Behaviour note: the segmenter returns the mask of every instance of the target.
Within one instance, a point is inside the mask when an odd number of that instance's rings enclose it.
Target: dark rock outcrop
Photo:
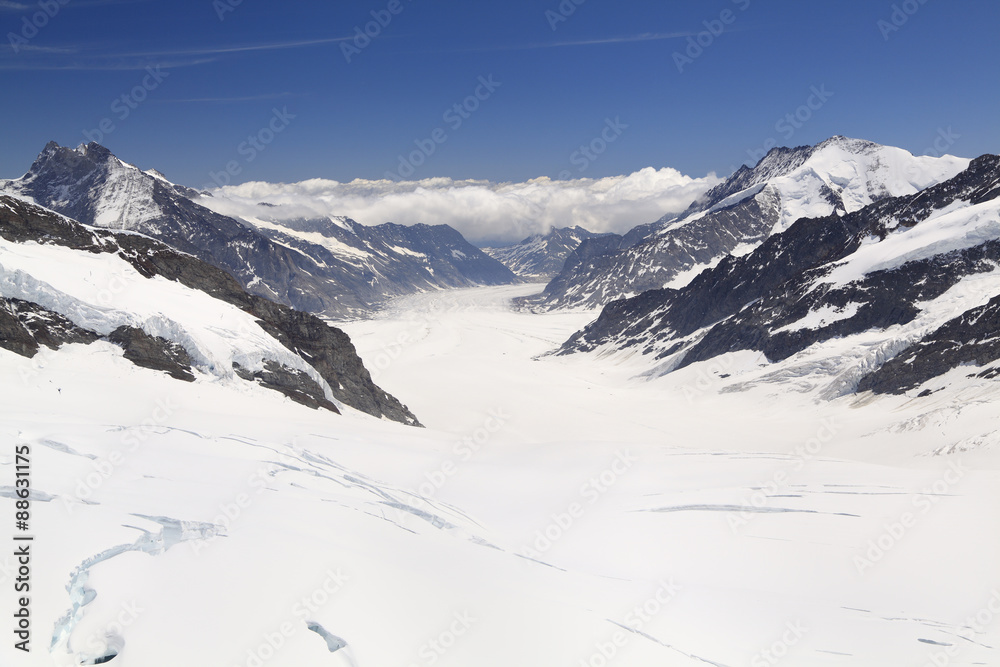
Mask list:
[[[68,319],[59,314],[32,303],[20,299],[0,297],[0,347],[29,358],[36,355],[42,345],[55,350],[65,344],[76,343],[88,344],[100,339],[100,334],[75,325]]]
[[[937,330],[889,361],[876,371],[862,378],[858,386],[858,391],[872,391],[876,393],[902,394],[963,365],[988,366],[1000,359],[1000,295],[985,305],[971,310],[949,321]],[[975,374],[979,377],[990,379],[1000,376],[1000,366],[995,366]]]
[[[9,196],[0,196],[0,236],[14,242],[32,241],[67,247],[84,252],[116,254],[147,278],[158,276],[177,282],[239,308],[257,318],[264,329],[287,348],[313,366],[330,386],[334,397],[345,404],[372,415],[411,425],[420,425],[415,416],[396,399],[375,385],[347,334],[315,316],[246,292],[228,273],[191,255],[177,251],[156,240],[135,233],[118,233],[105,229],[87,227],[69,219]]]
[[[76,221],[101,228],[139,232],[227,271],[248,292],[303,310],[339,318],[363,315],[390,297],[433,289],[516,283],[516,278],[508,269],[467,242],[457,231],[446,225],[381,225],[371,228],[350,220],[339,226],[328,219],[287,221],[261,227],[215,212],[196,202],[203,193],[169,182],[156,172],[144,172],[118,159],[96,142],[72,149],[50,142],[22,178],[0,184],[9,192],[25,196]],[[330,247],[306,239],[328,236]],[[262,205],[261,219],[269,217],[268,206]],[[344,251],[339,255],[331,251],[330,246]]]
[[[968,169],[951,180],[910,196],[883,200],[851,214],[799,219],[785,232],[773,235],[747,256],[726,258],[679,290],[654,290],[609,304],[597,320],[566,342],[559,353],[592,350],[600,346],[635,347],[660,359],[683,352],[673,367],[678,368],[738,350],[760,351],[771,361],[782,361],[814,344],[867,331],[908,324],[921,313],[921,304],[939,297],[967,276],[995,271],[1000,261],[1000,240],[986,238],[977,245],[909,261],[892,268],[871,271],[845,284],[824,281],[839,260],[847,258],[865,243],[877,243],[917,225],[951,205],[977,205],[1000,198],[1000,156],[987,155],[973,161]],[[964,313],[862,381],[858,388],[902,392],[961,363],[985,364],[995,359],[996,347],[989,332],[995,313],[989,306]],[[840,315],[810,326],[794,326],[809,314],[822,311]]]
[[[175,379],[191,382],[195,380],[191,367],[191,358],[183,347],[164,338],[150,335],[140,329],[129,326],[121,326],[107,336],[107,340],[123,348],[125,358],[138,366],[149,369],[163,371]]]
[[[237,375],[245,380],[258,383],[262,386],[279,392],[296,402],[315,409],[322,408],[340,414],[339,409],[332,403],[326,399],[322,387],[303,371],[291,368],[270,360],[265,360],[263,370],[252,372],[235,363],[233,365],[234,371]]]
[[[886,182],[908,180],[874,175],[863,170],[862,165],[879,166],[882,152],[891,149],[863,140],[835,137],[816,145],[773,149],[752,168],[743,166],[726,181],[707,192],[680,215],[669,215],[656,222],[634,228],[627,235],[598,243],[586,242],[567,258],[563,269],[540,295],[518,299],[519,306],[536,310],[605,305],[614,300],[634,296],[648,290],[659,289],[680,278],[685,283],[690,273],[705,268],[741,248],[746,251],[768,238],[786,214],[786,207],[794,200],[796,206],[824,210],[836,216],[858,208],[858,196],[874,203],[892,196]],[[809,183],[775,181],[805,166],[812,157],[829,163],[831,155],[847,154],[857,160],[857,172],[851,177],[802,170],[797,177]]]

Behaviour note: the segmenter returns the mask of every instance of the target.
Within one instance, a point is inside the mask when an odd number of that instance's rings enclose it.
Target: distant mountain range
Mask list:
[[[347,335],[316,317],[245,292],[229,273],[141,234],[90,227],[12,196],[0,195],[0,346],[31,359],[43,348],[57,349],[69,344],[110,344],[121,348],[125,359],[140,367],[164,372],[180,381],[204,380],[237,384],[246,383],[273,390],[309,407],[339,412],[338,402],[371,415],[417,426],[418,420],[404,405],[375,385]]]
[[[561,271],[566,259],[583,241],[609,235],[591,232],[579,226],[561,228],[554,228],[545,234],[535,234],[514,245],[483,249],[484,252],[502,263],[518,276],[535,281],[549,280]]]
[[[832,398],[859,391],[928,394],[940,389],[954,373],[987,380],[1000,374],[1000,158],[916,157],[903,150],[836,136],[812,147],[776,148],[752,168],[744,167],[676,216],[635,227],[626,234],[595,234],[579,227],[554,229],[511,246],[480,251],[449,226],[362,225],[346,217],[302,218],[268,201],[249,206],[253,215],[229,216],[227,200],[171,183],[158,172],[129,166],[95,143],[70,150],[50,142],[23,178],[0,182],[0,236],[7,245],[0,272],[0,346],[31,357],[44,347],[103,341],[121,347],[126,359],[189,382],[201,374],[259,384],[310,406],[336,410],[339,403],[379,416],[416,425],[416,416],[372,383],[347,336],[305,311],[328,317],[363,317],[391,297],[422,291],[553,278],[540,294],[516,300],[516,307],[531,310],[604,307],[598,319],[566,341],[558,354],[594,352],[646,357],[651,377],[722,357],[739,367],[727,390],[754,383],[788,381]],[[141,299],[110,308],[85,287],[97,276],[117,273],[138,273]],[[231,324],[206,326],[205,312],[231,314]],[[170,308],[197,299],[204,311],[188,314]],[[61,262],[79,278],[81,293],[55,267]],[[154,276],[170,282],[177,293],[160,294]],[[38,267],[19,261],[35,252]],[[250,344],[237,342],[250,329]]]
[[[467,242],[457,231],[447,225],[406,227],[392,223],[369,228],[347,219],[277,221],[277,209],[262,204],[260,217],[244,221],[212,211],[205,193],[171,183],[155,170],[143,171],[118,159],[102,146],[92,143],[72,149],[50,142],[22,178],[0,182],[0,190],[29,200],[87,225],[142,233],[226,270],[248,291],[302,310],[337,318],[363,316],[390,297],[431,289],[508,284],[518,280],[508,269]]]
[[[743,167],[680,214],[636,227],[623,236],[613,235],[584,241],[566,260],[563,268],[539,296],[520,300],[520,306],[538,310],[599,307],[614,300],[665,287],[680,287],[730,254],[747,254],[774,233],[783,231],[798,218],[850,213],[885,198],[909,195],[954,176],[968,166],[969,160],[952,157],[916,157],[903,150],[856,139],[835,137],[814,146],[772,149],[754,168]]]
[[[1000,162],[996,154],[979,157],[951,179],[907,195],[872,197],[878,201],[856,208],[872,190],[856,190],[849,206],[841,189],[832,200],[830,213],[792,220],[788,215],[777,215],[775,231],[748,252],[730,254],[680,287],[651,290],[607,305],[597,320],[562,345],[561,354],[585,351],[637,351],[648,356],[654,376],[727,355],[731,361],[719,367],[742,367],[733,354],[752,353],[760,370],[753,382],[791,382],[803,389],[823,382],[821,396],[833,398],[858,391],[929,394],[947,385],[949,376],[987,379],[1000,376]],[[873,156],[867,176],[857,173],[854,159],[840,166],[830,162],[830,173],[846,171],[871,186],[878,174],[878,194],[901,189],[917,189],[905,171],[910,160],[891,162],[887,150],[866,148],[863,154]]]

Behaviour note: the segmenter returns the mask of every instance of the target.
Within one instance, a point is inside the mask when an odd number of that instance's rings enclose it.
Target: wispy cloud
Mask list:
[[[698,33],[685,31],[686,32],[651,33],[593,38],[552,42],[546,42],[470,47],[444,51],[451,53],[472,53],[510,51],[520,51],[572,47],[579,47],[622,44],[678,39],[696,35]],[[433,51],[439,53],[443,51]]]
[[[67,8],[83,8],[113,5],[145,3],[151,0],[76,0],[63,6]],[[38,4],[29,4],[7,0],[0,0],[0,12],[23,12],[38,9]]]
[[[112,58],[103,59],[82,59],[69,62],[59,62],[19,58],[21,59],[0,62],[0,70],[15,71],[131,71],[142,70],[148,67],[155,66],[167,69],[182,67],[188,67],[212,62],[216,59],[208,58],[135,62],[116,61]]]
[[[62,47],[40,46],[29,44],[18,45],[19,51],[41,54],[72,54],[77,53],[77,49],[70,47]],[[11,51],[12,47],[9,45],[0,45],[2,50]]]
[[[228,215],[284,219],[347,215],[369,226],[391,220],[401,224],[450,224],[474,243],[509,243],[549,229],[579,224],[592,231],[623,232],[640,223],[649,223],[668,213],[678,213],[720,180],[713,174],[694,179],[670,168],[647,168],[631,174],[597,179],[553,180],[543,177],[520,183],[512,183],[434,178],[408,182],[357,180],[347,183],[318,179],[290,184],[251,182],[214,191],[215,196],[199,202]],[[271,207],[262,208],[259,202],[267,202]]]
[[[140,70],[153,65],[165,68],[189,67],[214,62],[224,57],[246,53],[314,47],[343,41],[351,37],[334,37],[330,38],[194,48],[116,52],[98,52],[100,47],[92,45],[70,45],[58,47],[44,47],[18,46],[19,56],[0,63],[0,70]],[[0,43],[0,52],[12,50],[10,45]],[[59,55],[73,55],[70,59],[53,57]]]
[[[264,94],[250,96],[216,97],[173,99],[163,100],[159,102],[163,104],[202,103],[236,103],[267,100],[282,99],[296,97],[301,97],[304,95],[285,92],[280,93]]]
[[[603,45],[655,41],[683,38],[696,34],[691,32],[672,32],[670,33],[645,33],[627,36],[617,36],[547,43],[541,43],[509,47],[509,50],[522,50],[579,46]]]
[[[117,54],[121,57],[163,57],[220,55],[261,51],[293,49],[335,43],[351,39],[354,37],[336,37],[330,38],[267,43],[257,44],[210,47],[191,49],[177,50],[149,51]]]

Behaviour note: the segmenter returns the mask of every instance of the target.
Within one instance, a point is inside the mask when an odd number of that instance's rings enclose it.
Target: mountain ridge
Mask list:
[[[880,145],[873,142],[837,136],[810,147],[774,148],[752,168],[743,166],[728,179],[705,194],[679,216],[667,216],[654,223],[633,228],[627,235],[584,243],[568,257],[563,271],[551,281],[540,295],[518,301],[521,308],[544,311],[568,308],[596,308],[617,299],[668,286],[681,287],[703,270],[713,266],[730,253],[747,253],[772,234],[784,229],[800,217],[848,213],[885,197],[914,193],[957,174],[969,165],[969,160],[947,156],[939,158],[917,157],[900,149]]]
[[[0,195],[0,266],[0,295],[5,300],[0,310],[0,345],[26,357],[33,357],[41,346],[57,349],[66,343],[106,340],[123,348],[126,358],[141,366],[165,371],[177,379],[194,381],[194,369],[209,377],[233,382],[235,376],[280,392],[305,405],[337,411],[334,399],[370,415],[419,426],[418,420],[404,405],[375,385],[347,335],[312,315],[246,292],[231,275],[218,268],[142,234],[89,227],[57,213],[8,195]],[[135,304],[146,304],[145,315]]]
[[[968,169],[949,180],[912,195],[882,200],[852,213],[800,219],[744,256],[730,255],[679,289],[659,289],[608,304],[598,319],[559,348],[562,354],[583,351],[637,349],[659,361],[660,374],[741,350],[761,352],[771,364],[796,357],[814,346],[868,333],[881,347],[873,366],[851,380],[847,369],[843,386],[832,388],[829,397],[852,392],[862,387],[886,393],[900,393],[912,389],[915,376],[925,382],[952,369],[954,359],[992,363],[997,357],[978,322],[989,322],[989,301],[1000,289],[990,276],[1000,271],[1000,156],[986,155],[972,161]],[[909,364],[917,360],[925,367],[922,373],[904,374],[898,363],[882,366],[903,350],[912,350]],[[962,283],[981,280],[972,297],[947,296]]]
[[[401,232],[394,226],[367,229],[354,222],[353,233],[334,240],[365,256],[366,262],[351,262],[325,251],[321,245],[307,243],[287,230],[260,227],[249,221],[217,212],[203,205],[210,201],[202,192],[171,183],[156,170],[142,170],[117,158],[106,148],[93,142],[71,150],[50,141],[22,178],[0,182],[0,191],[26,198],[83,223],[106,228],[141,232],[228,271],[250,292],[304,310],[336,318],[364,316],[390,297],[423,290],[514,282],[513,274],[466,242],[457,231],[445,226]],[[449,249],[432,257],[407,247],[416,244]]]
[[[486,248],[482,250],[499,261],[520,277],[533,280],[550,279],[559,273],[564,265],[566,258],[583,242],[589,239],[609,235],[605,233],[595,233],[576,225],[572,227],[554,228],[543,234],[534,234],[513,245]]]

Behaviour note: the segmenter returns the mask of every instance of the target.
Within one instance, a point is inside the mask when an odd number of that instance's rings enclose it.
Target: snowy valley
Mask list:
[[[175,186],[87,145],[73,151],[50,144],[38,164],[65,161],[67,173],[41,166],[0,191],[0,433],[0,512],[15,516],[19,451],[30,459],[31,654],[0,644],[3,665],[427,667],[788,666],[993,665],[1000,655],[1000,426],[997,422],[1000,158],[929,158],[837,136],[815,147],[775,150],[666,221],[638,221],[632,238],[561,229],[494,254],[507,268],[450,232],[268,215],[266,202],[229,202]],[[351,287],[349,310],[306,299],[313,285],[256,270],[262,256],[309,274],[336,261],[397,279],[377,297]],[[550,285],[521,284],[516,276],[552,274],[549,254],[568,259]],[[18,558],[5,548],[0,577],[6,595],[18,576]],[[254,242],[236,257],[223,253],[227,228]],[[122,173],[132,185],[110,218]],[[201,240],[179,248],[171,240],[194,229]],[[98,183],[71,192],[81,175]],[[340,273],[315,273],[334,285]]]

